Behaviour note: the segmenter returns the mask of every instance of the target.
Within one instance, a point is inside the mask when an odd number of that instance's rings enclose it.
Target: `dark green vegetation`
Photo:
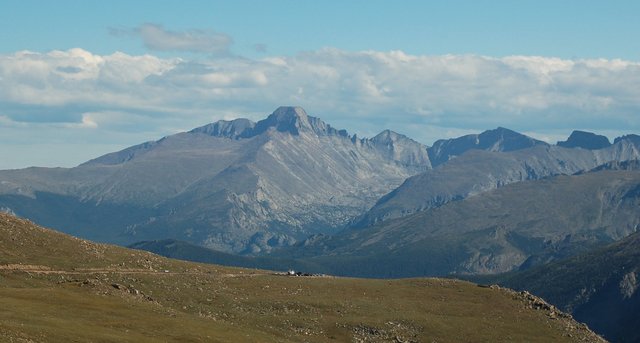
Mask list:
[[[502,289],[483,288],[467,282],[442,279],[370,280],[325,277],[288,277],[257,270],[238,269],[170,260],[144,252],[93,243],[37,227],[33,223],[0,213],[0,334],[5,341],[52,342],[86,341],[117,342],[173,341],[186,342],[364,342],[458,342],[462,341],[597,342],[601,340],[583,326],[534,297]]]
[[[576,319],[587,323],[592,328],[614,342],[640,342],[640,293],[637,288],[640,284],[640,233],[635,233],[620,241],[571,258],[555,262],[520,272],[486,278],[483,282],[496,282],[515,289],[524,289],[541,296],[565,311],[572,313]]]

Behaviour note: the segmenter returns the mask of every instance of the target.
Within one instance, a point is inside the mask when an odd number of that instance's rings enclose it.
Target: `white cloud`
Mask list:
[[[501,126],[537,133],[540,137],[575,128],[593,128],[609,132],[640,131],[640,62],[618,60],[569,60],[531,56],[514,56],[499,58],[469,55],[417,56],[398,51],[384,52],[372,51],[350,52],[329,48],[290,56],[271,56],[258,60],[230,57],[195,61],[149,55],[133,56],[119,52],[101,56],[81,49],[40,53],[24,51],[0,56],[0,126],[39,123],[38,127],[49,125],[76,130],[144,132],[161,136],[178,128],[187,129],[207,122],[232,116],[246,116],[257,120],[283,103],[300,105],[335,126],[362,133],[374,132],[389,128],[402,132],[428,143],[449,133],[475,131]],[[168,35],[167,48],[204,49],[211,34],[169,32],[154,25],[149,31],[157,36]]]

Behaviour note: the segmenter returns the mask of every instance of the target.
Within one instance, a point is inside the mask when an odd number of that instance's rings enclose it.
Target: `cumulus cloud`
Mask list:
[[[284,103],[300,105],[335,126],[368,135],[389,127],[429,144],[443,133],[469,132],[501,126],[543,135],[554,130],[589,129],[616,132],[640,129],[640,62],[618,60],[574,60],[529,56],[514,56],[499,58],[470,55],[417,56],[397,51],[386,52],[372,51],[351,52],[333,49],[304,52],[294,56],[274,56],[254,60],[229,56],[196,61],[147,55],[134,56],[119,52],[108,55],[99,55],[80,49],[42,53],[23,51],[0,56],[0,127],[6,123],[69,123],[76,130],[146,131],[166,134],[223,118],[243,116],[258,119]],[[172,33],[156,26],[148,26],[150,34],[169,39],[164,48],[207,49],[212,35],[196,33]]]
[[[125,36],[132,35],[139,36],[148,49],[156,51],[180,51],[201,53],[224,54],[228,53],[233,40],[229,35],[211,30],[198,30],[194,29],[185,31],[175,31],[167,30],[161,25],[150,23],[146,23],[132,30],[126,29],[110,28],[110,33],[115,36]]]

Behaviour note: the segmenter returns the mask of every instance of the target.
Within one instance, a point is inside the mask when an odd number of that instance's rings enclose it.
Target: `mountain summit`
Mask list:
[[[299,107],[284,106],[277,109],[267,118],[259,122],[256,128],[256,131],[260,132],[262,128],[275,127],[278,131],[285,132],[289,132],[293,134],[299,134],[299,130],[312,129],[307,113],[303,108]]]
[[[221,121],[99,157],[75,168],[65,169],[37,168],[0,172],[0,206],[49,226],[55,226],[81,237],[123,244],[144,240],[167,238],[179,239],[229,252],[242,253],[256,253],[292,243],[313,234],[334,232],[373,205],[379,197],[401,184],[405,178],[431,168],[426,146],[397,133],[386,131],[371,139],[351,136],[344,130],[337,130],[316,117],[310,116],[300,107],[280,107],[266,118],[255,123],[247,119]]]
[[[605,136],[599,135],[589,132],[574,130],[566,141],[559,141],[556,145],[568,148],[573,148],[577,147],[585,149],[594,150],[605,148],[611,146],[609,139]]]
[[[474,149],[501,152],[508,152],[532,147],[538,145],[549,145],[546,143],[532,138],[514,131],[499,126],[498,128],[478,134],[467,135],[457,138],[436,141],[429,151],[430,160],[434,166],[444,163],[456,156],[462,155],[466,151]]]

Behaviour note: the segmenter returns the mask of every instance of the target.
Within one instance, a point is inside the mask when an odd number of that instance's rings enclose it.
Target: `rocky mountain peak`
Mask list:
[[[277,122],[290,122],[294,120],[297,121],[308,121],[308,116],[306,112],[302,107],[296,106],[281,106],[276,109],[269,117],[273,117]]]
[[[429,156],[433,165],[438,165],[448,161],[452,158],[461,155],[469,150],[474,149],[505,152],[523,149],[538,145],[547,145],[547,143],[537,140],[512,130],[503,127],[499,127],[495,129],[485,131],[479,134],[473,134],[451,139],[441,140],[436,141],[433,146],[429,149]]]
[[[431,167],[431,163],[428,156],[427,147],[403,135],[390,130],[385,130],[369,140],[368,140],[377,149],[388,158],[406,166],[414,166],[420,169],[425,170]]]
[[[258,122],[255,129],[256,133],[261,133],[272,127],[281,132],[288,132],[298,136],[300,130],[312,129],[309,119],[309,117],[303,108],[295,106],[282,106],[277,109],[268,117],[264,120]]]
[[[223,137],[235,139],[245,135],[255,127],[255,123],[248,119],[241,118],[230,121],[223,120],[190,130],[190,133],[201,133],[217,137]]]
[[[635,134],[628,134],[630,135],[626,135],[619,137],[615,138],[614,143],[614,144],[618,143],[622,141],[628,141],[635,144],[640,144],[640,136]]]
[[[383,141],[390,141],[388,140],[394,141],[399,139],[400,138],[406,138],[406,136],[397,133],[388,129],[386,129],[374,137],[373,136],[372,140]]]
[[[518,150],[540,144],[547,144],[543,142],[532,138],[512,130],[503,127],[499,127],[495,129],[486,131],[478,135],[478,142],[477,144],[481,149],[493,151],[509,151]]]
[[[388,129],[381,132],[370,140],[374,141],[372,142],[386,144],[391,144],[400,140],[402,140],[409,139],[405,136],[397,133]]]
[[[589,132],[577,130],[574,130],[566,141],[559,141],[556,145],[567,148],[575,148],[577,147],[590,150],[595,150],[605,148],[611,145],[611,144],[608,138],[604,136]]]
[[[190,133],[201,133],[217,137],[224,137],[233,139],[246,138],[250,138],[261,134],[272,128],[282,132],[288,132],[294,135],[298,135],[302,131],[311,130],[319,134],[336,134],[347,135],[345,130],[337,131],[317,118],[309,116],[303,108],[295,106],[281,106],[266,118],[255,123],[250,120],[242,118],[230,121],[222,120],[191,130]]]

